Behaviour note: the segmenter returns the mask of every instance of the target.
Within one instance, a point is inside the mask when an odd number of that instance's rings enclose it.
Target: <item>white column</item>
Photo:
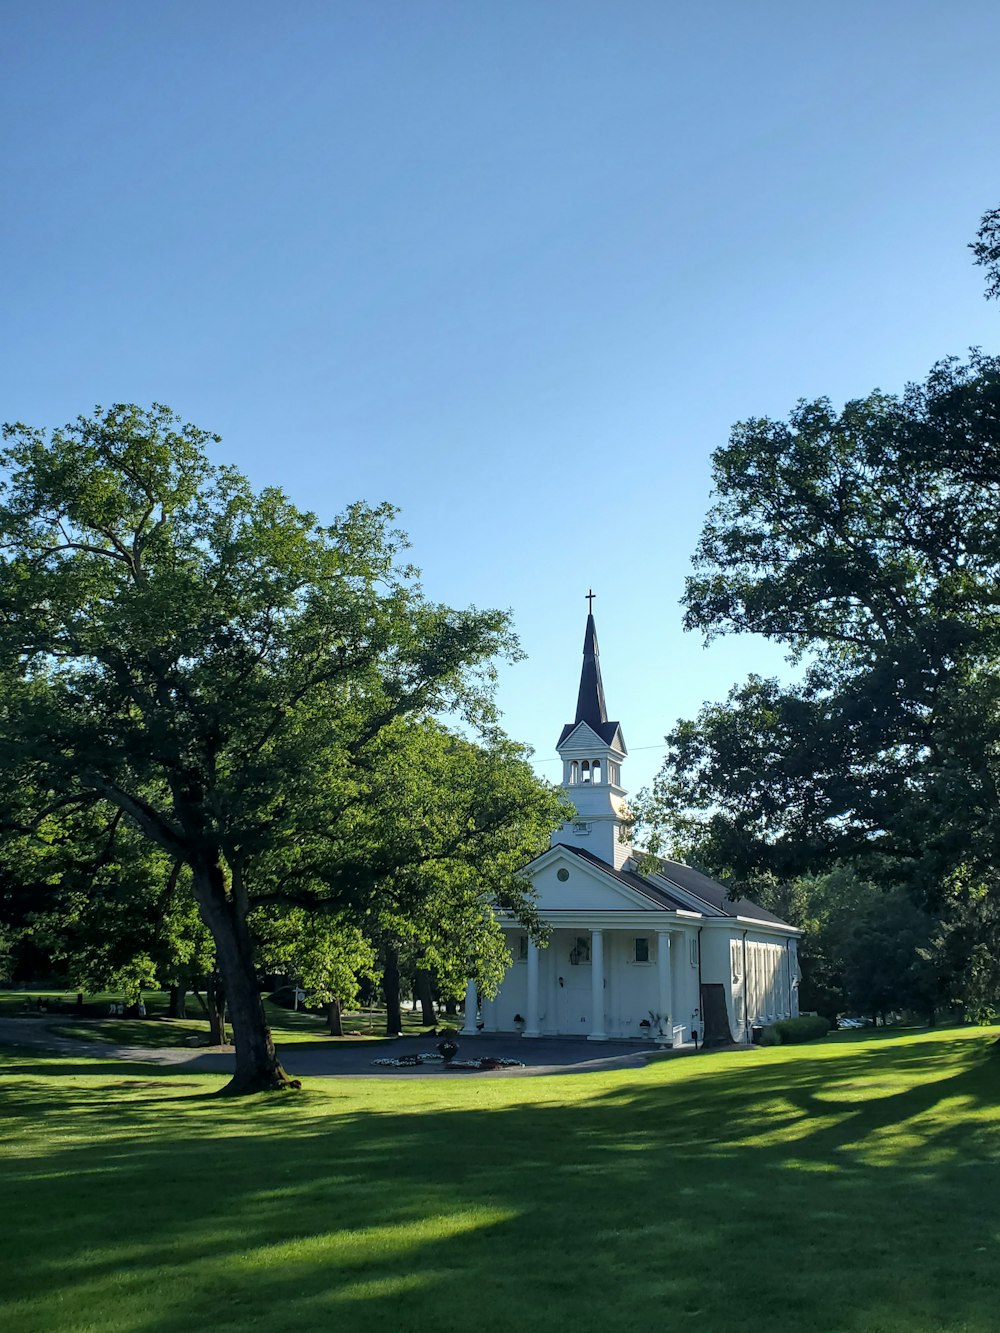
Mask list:
[[[592,1041],[606,1041],[607,1037],[604,1027],[604,1005],[605,1001],[604,984],[603,935],[602,930],[592,930],[591,935],[592,997],[592,1017],[591,1030],[588,1039]]]
[[[540,1037],[539,1022],[539,964],[538,947],[530,935],[528,939],[527,976],[526,1024],[523,1036],[528,1037]]]
[[[682,1026],[688,1009],[688,1003],[684,997],[684,983],[686,979],[686,967],[687,957],[685,952],[687,936],[681,932],[671,932],[671,995],[670,1010],[672,1023],[671,1032],[671,1044],[674,1044],[673,1028]],[[683,1032],[679,1039],[683,1043]]]
[[[657,940],[658,1006],[666,1044],[672,1044],[672,1027],[673,1023],[671,961],[670,952],[671,936],[668,931],[657,931]]]
[[[465,1000],[465,1016],[462,1034],[472,1036],[477,1035],[477,990],[475,981],[470,978],[467,982]]]

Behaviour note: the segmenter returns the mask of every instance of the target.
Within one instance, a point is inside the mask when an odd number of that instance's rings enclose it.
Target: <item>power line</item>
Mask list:
[[[628,751],[629,755],[643,751],[658,750],[664,750],[670,747],[665,744],[647,745],[634,747]],[[531,762],[538,765],[563,762],[558,756],[553,758],[541,759],[533,759]]]

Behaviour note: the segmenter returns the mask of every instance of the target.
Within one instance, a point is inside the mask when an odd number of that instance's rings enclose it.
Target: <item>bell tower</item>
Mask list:
[[[578,816],[553,833],[551,843],[577,846],[619,870],[631,856],[631,844],[619,841],[621,829],[626,820],[625,791],[621,784],[620,767],[627,753],[619,722],[608,719],[601,674],[595,622],[592,612],[593,593],[589,592],[582,667],[575,721],[565,725],[555,747],[563,763],[562,786],[574,804]]]

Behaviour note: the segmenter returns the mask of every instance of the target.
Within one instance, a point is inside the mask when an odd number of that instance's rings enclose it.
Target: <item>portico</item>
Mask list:
[[[550,933],[542,947],[518,928],[505,933],[514,962],[495,1001],[484,1000],[480,1020],[484,1031],[511,1030],[523,1020],[523,1037],[576,1036],[599,1042],[610,1039],[646,1039],[681,1045],[691,1040],[699,1018],[697,951],[697,930],[680,917],[669,923],[652,923],[648,912],[630,911],[626,908],[566,920],[564,914],[542,914]]]

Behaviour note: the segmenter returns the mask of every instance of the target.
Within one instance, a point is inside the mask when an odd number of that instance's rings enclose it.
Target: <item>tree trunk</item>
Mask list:
[[[433,996],[432,976],[429,969],[418,969],[415,978],[415,994],[421,1006],[422,1015],[421,1022],[424,1027],[432,1027],[436,1025],[436,1019]]]
[[[399,1036],[402,1031],[402,1022],[400,998],[399,955],[398,947],[394,944],[386,944],[384,949],[383,968],[383,985],[386,1002],[386,1036]]]
[[[168,1018],[183,1019],[187,1018],[185,1001],[187,992],[185,987],[173,984],[169,989]]]
[[[218,966],[226,994],[236,1047],[236,1072],[224,1091],[227,1095],[240,1095],[300,1086],[298,1080],[290,1079],[281,1066],[265,1016],[257,980],[252,941],[245,917],[232,894],[228,893],[220,858],[193,866],[193,888],[203,920],[212,934],[217,953]]]
[[[339,998],[335,998],[327,1003],[327,1017],[329,1032],[330,1036],[343,1036],[342,1013],[342,1006]]]
[[[207,1010],[210,1032],[210,1044],[218,1046],[227,1044],[225,1017],[226,1000],[224,988],[220,977],[217,973],[208,978],[206,988]]]
[[[444,1003],[444,1009],[446,1014],[450,1016],[455,1016],[458,1012],[458,1004],[456,1000],[452,999],[447,999]]]

